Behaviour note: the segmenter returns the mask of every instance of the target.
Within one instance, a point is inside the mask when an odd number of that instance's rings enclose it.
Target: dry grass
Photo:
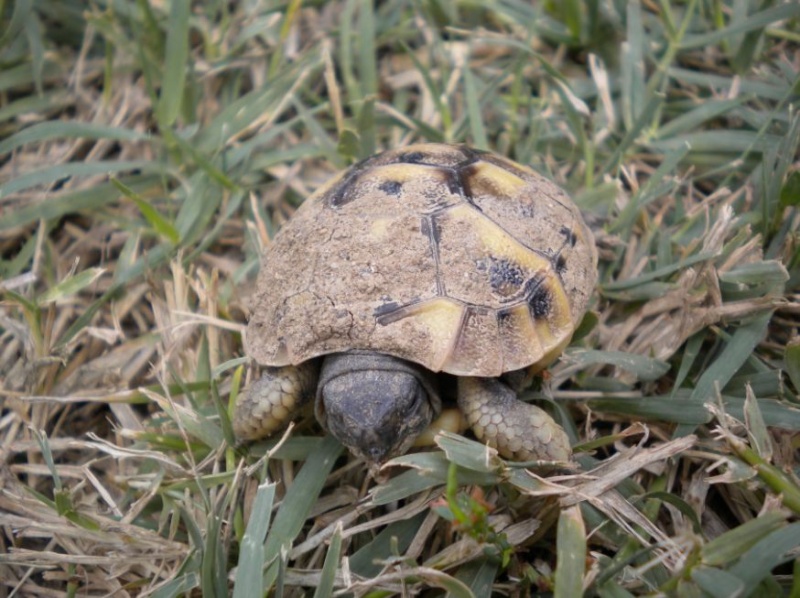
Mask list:
[[[800,10],[795,2],[563,2],[547,10],[543,4],[343,1],[268,7],[266,2],[95,2],[43,0],[0,5],[0,164],[0,596],[258,596],[266,591],[370,594],[531,595],[800,595],[800,340],[800,202],[798,88]],[[442,435],[436,449],[398,457],[376,480],[305,417],[284,437],[235,451],[227,413],[250,373],[240,345],[260,250],[301,201],[335,171],[376,150],[424,140],[472,142],[530,164],[572,192],[595,230],[601,255],[601,288],[578,339],[531,396],[551,406],[573,438],[580,469],[557,477],[507,463],[467,438]]]

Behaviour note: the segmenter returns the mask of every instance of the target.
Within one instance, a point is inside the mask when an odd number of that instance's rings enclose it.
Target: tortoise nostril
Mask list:
[[[376,463],[382,463],[386,456],[386,450],[381,447],[373,446],[368,451],[370,460]]]

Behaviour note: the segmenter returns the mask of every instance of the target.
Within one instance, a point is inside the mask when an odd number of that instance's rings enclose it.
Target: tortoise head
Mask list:
[[[425,430],[440,410],[440,401],[435,389],[430,372],[406,361],[386,355],[367,352],[350,352],[325,356],[317,390],[316,417],[325,428],[354,453],[371,463],[378,464],[407,450],[421,432]]]

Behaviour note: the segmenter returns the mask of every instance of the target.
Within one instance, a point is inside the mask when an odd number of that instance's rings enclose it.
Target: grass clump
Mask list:
[[[0,3],[0,453],[0,594],[7,595],[155,596],[290,593],[410,594],[429,589],[461,597],[511,593],[573,595],[796,595],[800,590],[800,489],[798,461],[800,371],[799,100],[800,12],[797,3],[708,0],[633,2],[464,3],[349,0],[315,3],[44,1]],[[577,448],[581,470],[550,478],[498,458],[467,437],[441,435],[436,448],[397,458],[378,481],[305,418],[285,436],[243,450],[235,448],[228,411],[248,376],[241,341],[260,250],[306,197],[339,169],[378,150],[424,140],[471,143],[533,166],[573,193],[595,232],[601,257],[600,285],[591,315],[536,397],[550,400]]]

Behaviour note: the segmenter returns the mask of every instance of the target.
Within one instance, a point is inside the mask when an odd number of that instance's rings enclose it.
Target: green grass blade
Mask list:
[[[608,283],[603,286],[603,291],[618,291],[625,290],[662,278],[667,277],[696,263],[702,262],[717,257],[713,254],[708,252],[703,252],[690,256],[674,264],[658,268],[647,273],[628,279]]]
[[[486,131],[483,121],[482,113],[474,76],[471,71],[468,64],[465,64],[462,69],[462,78],[464,86],[468,121],[471,134],[471,144],[480,149],[488,150],[489,149]]]
[[[763,28],[774,23],[800,16],[800,4],[793,2],[788,2],[777,5],[751,15],[747,18],[737,22],[728,27],[717,29],[706,34],[686,35],[680,44],[681,49],[708,47],[723,41],[735,35]]]
[[[342,545],[342,537],[343,529],[340,521],[336,527],[330,541],[321,573],[320,582],[314,593],[314,598],[330,598],[333,594],[336,575],[340,560]]]
[[[163,245],[152,249],[144,254],[134,265],[127,269],[124,276],[119,276],[116,282],[99,298],[89,305],[64,333],[56,344],[54,350],[61,349],[87,326],[100,309],[119,294],[129,280],[141,275],[145,271],[167,263],[173,254],[172,247],[168,251]]]
[[[49,121],[32,125],[0,142],[0,154],[9,153],[27,144],[63,138],[103,139],[121,141],[142,141],[148,138],[147,134],[125,128],[74,121]]]
[[[70,104],[70,98],[65,92],[60,90],[56,91],[46,91],[42,95],[33,98],[27,97],[14,101],[8,101],[4,106],[0,107],[0,123],[4,123],[15,119],[23,120],[18,117],[28,114],[46,113],[63,109]]]
[[[226,596],[228,587],[226,569],[226,558],[223,541],[221,537],[222,529],[222,520],[218,515],[210,516],[206,523],[205,544],[203,554],[204,558],[201,567],[201,589],[204,596]]]
[[[697,107],[681,114],[668,122],[661,125],[655,135],[655,140],[661,140],[682,135],[695,130],[703,124],[730,112],[743,104],[748,100],[747,95],[732,99],[718,100],[706,100],[698,103]]]
[[[393,478],[389,483],[382,484],[372,492],[372,503],[376,505],[390,504],[398,500],[402,500],[422,491],[431,488],[442,485],[444,480],[421,475],[417,470],[413,469],[402,473]]]
[[[40,202],[29,203],[20,208],[0,214],[0,231],[30,224],[39,220],[57,220],[65,215],[94,210],[99,210],[116,202],[120,194],[111,182],[100,184],[87,189],[56,196]],[[161,179],[153,175],[127,177],[121,180],[127,187],[138,193],[144,192],[155,185],[159,185]]]
[[[4,47],[20,34],[25,28],[26,23],[30,17],[33,8],[33,4],[32,0],[18,0],[11,5],[11,18],[7,20],[0,36],[0,48]]]
[[[795,479],[786,474],[779,468],[768,462],[757,452],[741,442],[730,442],[731,447],[737,456],[752,466],[759,477],[771,490],[780,496],[784,505],[800,515],[800,486]]]
[[[454,598],[475,598],[470,589],[463,583],[457,579],[437,569],[428,567],[419,567],[406,570],[405,575],[409,581],[421,582],[424,588],[437,588],[446,591],[446,596],[450,596]]]
[[[165,131],[173,126],[178,116],[183,99],[184,89],[188,67],[187,62],[189,54],[189,28],[191,12],[191,0],[171,0],[170,5],[170,11],[167,26],[167,36],[165,52],[165,63],[163,84],[156,113],[159,125]]]
[[[794,563],[792,575],[793,580],[791,588],[788,593],[789,598],[800,598],[800,558],[796,558]]]
[[[727,131],[704,131],[686,134],[679,137],[653,141],[649,145],[652,149],[665,152],[678,149],[683,146],[687,146],[694,152],[704,152],[726,154],[754,151],[763,152],[780,143],[781,137],[748,130],[729,130]]]
[[[287,491],[275,516],[274,523],[266,539],[264,547],[264,562],[276,562],[267,571],[264,580],[264,588],[269,590],[276,581],[278,572],[277,563],[281,549],[290,545],[301,530],[311,508],[318,498],[326,479],[342,449],[341,445],[329,434],[314,450]]]
[[[373,155],[377,149],[375,117],[375,97],[369,96],[362,104],[358,113],[357,123],[360,134],[359,151],[358,158],[363,159]]]
[[[428,513],[424,511],[409,518],[392,523],[382,530],[370,541],[350,556],[350,568],[352,572],[363,577],[375,577],[383,568],[383,562],[397,556],[396,550],[403,555],[417,534]]]
[[[704,564],[715,566],[723,566],[739,559],[748,551],[757,545],[759,541],[767,537],[774,532],[784,528],[786,517],[782,514],[775,512],[769,512],[761,515],[729,531],[706,543],[701,550],[701,557]]]
[[[500,569],[501,563],[499,559],[488,557],[483,557],[467,563],[460,567],[456,574],[456,578],[470,589],[474,596],[479,597],[486,596],[490,596],[492,592],[492,586]],[[447,594],[446,598],[452,598],[452,594]]]
[[[645,37],[642,19],[642,10],[639,2],[630,2],[627,6],[627,42],[623,45],[622,56],[622,94],[623,118],[627,131],[637,128],[635,124],[641,116],[645,106],[646,95],[645,72]]]
[[[641,500],[654,499],[665,502],[676,508],[692,525],[693,531],[700,536],[703,532],[702,525],[697,513],[690,504],[680,497],[669,492],[659,491],[654,491],[641,496]]]
[[[359,76],[362,97],[366,100],[376,96],[378,89],[378,78],[376,56],[376,31],[375,12],[372,0],[359,0],[358,20],[357,24],[358,28]]]
[[[245,598],[264,595],[263,581],[263,572],[265,564],[264,553],[264,543],[269,528],[276,487],[274,483],[265,482],[258,487],[251,511],[251,516],[240,544],[240,552],[234,585],[233,598]]]
[[[264,114],[269,114],[275,119],[284,114],[278,109],[287,110],[291,109],[291,103],[286,101],[286,96],[291,94],[305,80],[313,75],[322,67],[321,53],[316,48],[305,53],[268,83],[233,100],[217,113],[211,122],[204,126],[193,139],[192,145],[203,155],[213,155],[226,145],[231,137],[235,137],[261,119]]]
[[[430,69],[426,68],[417,56],[413,49],[407,46],[403,45],[406,54],[422,77],[435,106],[437,113],[441,116],[443,129],[441,139],[446,142],[451,141],[452,113],[447,103],[443,100],[441,91],[431,75]]]
[[[170,131],[166,131],[164,137],[169,143],[177,145],[187,156],[191,157],[206,174],[209,178],[228,190],[235,191],[238,189],[238,185],[233,181],[219,168],[203,154],[195,149],[190,143]]]
[[[17,177],[5,183],[0,185],[0,199],[11,194],[34,187],[50,184],[60,180],[75,177],[89,176],[101,174],[109,174],[137,170],[141,172],[150,174],[154,173],[163,174],[167,172],[162,164],[143,160],[134,161],[110,161],[88,162],[72,162],[40,169]]]
[[[760,262],[739,265],[728,271],[719,273],[720,282],[727,283],[738,286],[752,286],[756,285],[765,287],[768,291],[781,293],[784,285],[789,279],[789,275],[784,265],[775,260],[766,260]]]
[[[173,245],[177,245],[180,241],[180,235],[173,225],[160,215],[158,211],[146,200],[141,196],[118,180],[112,179],[112,183],[123,195],[127,197],[135,203],[144,217],[153,228],[156,233],[164,238]]]
[[[664,97],[660,94],[654,93],[647,101],[638,117],[627,129],[623,138],[606,161],[601,170],[601,174],[608,174],[616,170],[629,149],[634,146],[637,140],[644,130],[649,127],[656,113],[661,107],[664,101]]]
[[[694,567],[691,571],[691,578],[704,593],[712,598],[729,598],[733,596],[745,596],[744,589],[744,583],[735,576],[720,569],[709,567],[700,566]]]
[[[181,190],[180,194],[185,196],[180,203],[180,208],[175,219],[174,225],[184,243],[195,243],[204,237],[215,215],[223,198],[219,188],[211,183],[205,171],[198,171],[185,189]]]
[[[786,371],[794,387],[796,392],[800,393],[800,339],[795,339],[787,344],[784,354],[784,362]]]
[[[660,199],[666,195],[673,193],[677,183],[670,174],[675,172],[676,167],[686,156],[690,149],[688,145],[683,145],[669,151],[663,159],[660,165],[646,183],[641,187],[639,191],[623,209],[618,218],[609,225],[609,230],[625,235],[629,234],[632,226],[641,215],[649,204]]]
[[[574,362],[584,368],[588,368],[592,365],[603,364],[612,365],[625,370],[635,375],[638,379],[643,381],[656,380],[665,374],[671,368],[668,363],[643,356],[624,352],[591,350],[581,349],[570,352],[570,361]]]
[[[554,598],[571,598],[583,596],[583,582],[586,563],[586,532],[579,505],[576,505],[563,510],[559,516],[557,530],[557,561],[554,584]]]
[[[743,581],[745,589],[743,595],[751,595],[761,581],[776,567],[795,558],[800,542],[800,522],[795,522],[771,533],[760,540],[742,555],[736,564],[730,569],[730,573]]]
[[[269,74],[271,79],[277,71],[278,73],[283,65],[284,54],[283,49],[296,21],[299,10],[302,4],[302,0],[290,0],[286,8],[279,34],[279,42],[270,62]]]
[[[33,79],[38,95],[42,94],[44,90],[43,77],[44,63],[45,61],[44,56],[45,52],[44,45],[42,26],[37,14],[33,11],[27,15],[24,24],[25,35],[30,52]]]
[[[192,590],[198,588],[200,584],[200,576],[195,572],[191,572],[183,575],[179,575],[173,578],[168,582],[160,587],[152,593],[153,598],[176,598],[180,596],[191,594]]]
[[[740,93],[754,95],[764,100],[783,101],[790,90],[785,86],[770,82],[746,78],[736,78],[705,72],[698,72],[671,65],[666,73],[675,80],[687,84],[701,85],[720,92],[730,92],[735,85]]]
[[[690,399],[699,403],[711,402],[715,394],[715,387],[723,388],[727,383],[739,370],[744,363],[751,355],[756,345],[760,342],[771,319],[771,312],[766,312],[758,316],[753,317],[750,321],[737,328],[732,337],[721,354],[703,373],[700,377]],[[694,426],[681,425],[675,431],[676,436],[685,435],[695,430]]]
[[[690,430],[701,424],[708,423],[712,417],[704,402],[687,397],[684,390],[672,395],[658,395],[634,398],[616,398],[611,391],[608,398],[590,400],[589,404],[593,409],[656,420],[685,424]],[[759,406],[766,424],[794,431],[800,431],[800,410],[785,401],[760,399]],[[744,399],[724,396],[723,403],[726,413],[740,420],[744,419]]]
[[[361,88],[355,70],[355,61],[353,53],[356,37],[352,27],[355,22],[356,9],[358,0],[346,0],[343,7],[339,21],[340,32],[339,55],[340,57],[339,62],[343,80],[347,91],[347,96],[351,102],[355,102],[359,101],[363,98]]]
[[[62,299],[74,297],[82,290],[94,284],[106,271],[101,268],[89,268],[69,277],[64,280],[51,287],[38,298],[38,304],[41,305],[62,300]]]
[[[34,74],[29,63],[27,62],[19,66],[8,67],[0,71],[0,91],[9,91],[30,85],[35,85],[34,80]],[[46,56],[43,68],[43,79],[56,78],[63,75],[65,71],[65,67],[60,63],[49,61]]]

